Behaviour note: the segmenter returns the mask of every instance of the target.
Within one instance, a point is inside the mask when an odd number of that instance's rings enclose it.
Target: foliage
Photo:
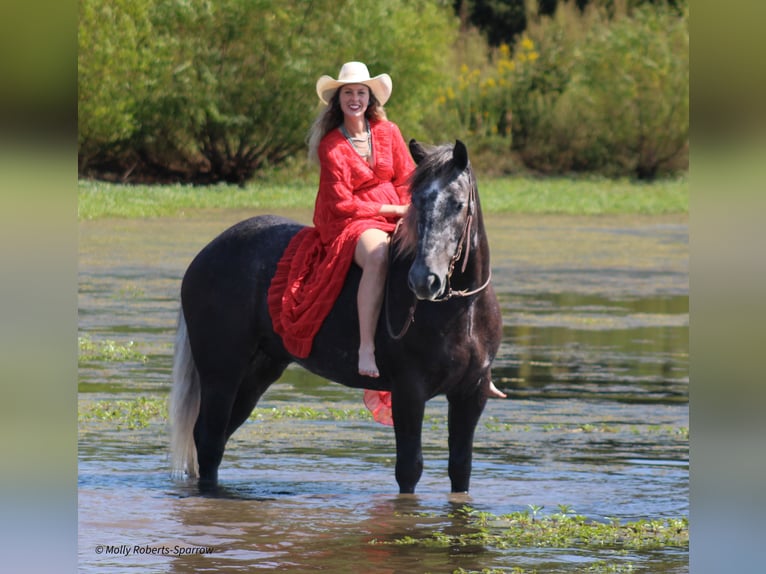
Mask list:
[[[149,10],[152,3],[148,0],[115,0],[108,2],[97,0],[79,0],[78,52],[78,141],[81,166],[124,151],[125,144],[139,126],[135,110],[148,94],[150,71],[147,67],[151,62],[161,57],[154,42]]]
[[[590,127],[581,131],[581,139],[573,149],[574,160],[582,163],[585,169],[596,169],[608,173],[632,172],[641,179],[650,179],[656,176],[661,167],[684,150],[688,140],[689,128],[689,41],[687,21],[667,6],[642,6],[627,16],[616,17],[609,26],[602,26],[593,30],[582,47],[578,73],[574,78],[567,103],[571,108],[571,114],[580,118],[580,123]]]
[[[148,428],[152,422],[166,422],[168,418],[167,401],[150,397],[141,397],[130,400],[106,400],[80,406],[78,416],[78,422],[104,422],[115,425],[117,429],[127,428],[131,430]]]
[[[228,183],[242,184],[278,165],[304,163],[305,137],[318,106],[314,84],[320,74],[335,75],[343,61],[366,61],[372,74],[388,72],[394,80],[394,94],[386,108],[406,137],[435,142],[464,139],[474,151],[474,162],[498,175],[528,169],[544,173],[588,172],[648,179],[688,168],[688,0],[599,0],[555,3],[532,0],[435,1],[316,0],[310,3],[269,0],[169,0],[158,4],[144,0],[79,0],[78,106],[80,174],[121,181]],[[522,14],[524,25],[495,37],[490,28]]]
[[[688,8],[682,15],[665,5],[639,7],[629,11],[625,4],[616,1],[609,11],[593,7],[581,13],[572,7],[558,10],[553,19],[543,18],[529,28],[527,36],[540,53],[540,58],[518,70],[513,92],[514,112],[514,146],[528,166],[543,172],[590,171],[612,176],[629,174],[642,179],[651,179],[678,166],[684,166],[689,129],[688,110]]]
[[[616,518],[607,523],[590,520],[584,516],[575,514],[568,505],[558,505],[559,512],[548,515],[540,515],[543,506],[529,505],[529,510],[497,516],[463,505],[452,517],[463,521],[463,532],[433,532],[428,536],[421,538],[409,536],[387,540],[373,539],[369,544],[378,545],[403,545],[425,547],[454,547],[478,545],[499,548],[527,547],[548,548],[600,548],[642,550],[669,548],[689,548],[688,518],[644,520],[622,523]]]
[[[525,0],[457,0],[453,3],[458,14],[465,13],[472,24],[478,27],[487,36],[490,46],[498,46],[504,43],[512,44],[516,36],[524,30],[527,24],[527,18]]]
[[[595,172],[610,176],[632,176],[649,180],[660,174],[686,169],[689,126],[688,115],[688,3],[674,9],[664,3],[629,8],[632,3],[616,0],[607,4],[597,3],[581,12],[574,3],[561,4],[552,16],[538,16],[531,1],[527,4],[531,22],[513,46],[504,43],[489,52],[489,59],[464,58],[453,81],[442,90],[435,115],[450,122],[449,127],[477,141],[506,141],[505,150],[512,149],[526,167],[542,173]],[[465,36],[455,49],[465,54],[467,41]],[[495,145],[494,158],[500,156]],[[509,164],[510,171],[519,169]]]
[[[80,0],[79,45],[79,156],[81,173],[111,171],[126,180],[133,170],[165,180],[223,181],[241,184],[262,168],[282,162],[303,149],[305,136],[316,109],[315,81],[323,72],[335,75],[342,62],[355,58],[366,62],[373,74],[386,71],[396,79],[392,108],[401,111],[398,121],[406,131],[416,131],[417,120],[445,70],[433,46],[450,44],[457,28],[447,9],[427,1],[318,0],[310,3],[255,0],[173,0],[156,4],[142,0]]]
[[[104,361],[108,362],[119,361],[135,361],[146,362],[147,358],[146,355],[137,350],[133,341],[123,344],[118,343],[112,340],[105,340],[98,342],[93,341],[90,336],[87,335],[78,337],[78,362]]]

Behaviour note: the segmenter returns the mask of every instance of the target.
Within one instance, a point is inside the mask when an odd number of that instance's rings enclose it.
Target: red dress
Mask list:
[[[340,293],[352,262],[359,237],[367,229],[376,228],[390,233],[395,229],[396,219],[377,215],[382,204],[406,205],[410,202],[408,178],[415,166],[397,125],[381,119],[370,124],[374,164],[370,166],[356,151],[339,129],[331,130],[321,141],[318,150],[321,172],[313,219],[314,226],[304,228],[293,237],[279,263],[268,293],[268,305],[275,332],[280,335],[288,351],[298,357],[308,357],[315,336]]]

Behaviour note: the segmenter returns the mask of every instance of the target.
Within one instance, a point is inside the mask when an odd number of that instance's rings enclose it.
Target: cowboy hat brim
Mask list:
[[[337,80],[328,75],[324,75],[317,80],[316,90],[319,97],[323,103],[328,104],[338,88],[344,85],[353,84],[362,84],[368,86],[374,95],[380,105],[384,105],[388,100],[392,92],[392,81],[388,74],[384,73],[372,78],[362,79],[353,78],[346,80]]]

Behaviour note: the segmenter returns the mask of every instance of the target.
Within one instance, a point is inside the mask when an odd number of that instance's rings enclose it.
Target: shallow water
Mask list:
[[[688,517],[688,222],[683,217],[615,217],[489,216],[494,283],[503,308],[504,338],[494,369],[495,382],[510,398],[490,401],[477,430],[470,496],[450,495],[447,475],[446,402],[441,396],[428,404],[424,436],[425,470],[415,496],[399,496],[393,474],[394,450],[392,429],[367,421],[253,417],[231,438],[219,473],[226,492],[219,498],[200,497],[193,485],[168,477],[166,428],[160,420],[135,431],[104,422],[79,423],[79,555],[81,572],[213,572],[254,570],[360,572],[446,572],[494,568],[502,571],[577,572],[606,565],[638,572],[688,572],[686,551],[623,552],[613,549],[449,547],[374,545],[370,541],[466,530],[464,520],[451,514],[463,504],[498,515],[544,505],[543,515],[565,505],[595,520]],[[168,394],[180,277],[195,253],[225,227],[253,213],[221,211],[174,219],[81,222],[80,228],[79,330],[96,341],[134,342],[147,361],[84,363],[80,370],[80,406],[101,400]],[[360,393],[317,378],[292,366],[264,397],[254,414],[281,407],[360,408]],[[289,213],[305,223],[311,214]]]

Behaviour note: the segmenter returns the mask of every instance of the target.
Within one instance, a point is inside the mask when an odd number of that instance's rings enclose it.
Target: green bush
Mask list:
[[[154,35],[149,17],[150,0],[79,0],[78,57],[78,139],[81,170],[94,161],[101,161],[124,152],[125,145],[139,127],[136,108],[145,98],[149,89],[147,63],[152,61]]]
[[[432,125],[433,133],[461,133],[476,149],[488,152],[491,171],[518,171],[519,165],[543,173],[593,172],[611,176],[634,176],[645,180],[666,172],[687,169],[688,115],[688,5],[673,9],[662,3],[631,8],[625,1],[600,2],[582,11],[572,2],[560,3],[553,16],[536,16],[534,2],[528,2],[529,25],[512,48],[503,44],[478,56],[479,47],[472,32],[462,34],[453,57],[456,72],[439,95]]]
[[[627,17],[617,17],[609,25],[594,30],[583,47],[577,74],[572,83],[569,102],[574,116],[591,128],[574,151],[576,161],[579,157],[585,169],[597,169],[608,174],[631,173],[641,179],[652,179],[686,150],[689,131],[689,58],[688,7],[682,16],[666,6],[641,5]]]
[[[611,176],[628,175],[649,179],[678,167],[685,168],[689,129],[688,110],[689,100],[688,5],[678,9],[663,4],[645,5],[629,10],[624,3],[615,2],[608,11],[593,6],[582,13],[567,5],[560,6],[553,18],[543,18],[528,30],[528,37],[540,54],[534,63],[519,69],[513,91],[514,131],[513,145],[528,166],[543,172],[591,171]]]
[[[243,183],[257,171],[282,162],[305,149],[305,137],[319,103],[314,88],[317,78],[325,73],[335,76],[343,61],[364,60],[373,74],[387,71],[394,79],[394,93],[389,110],[405,132],[418,132],[423,111],[432,101],[446,71],[434,46],[451,44],[457,24],[449,8],[429,1],[317,0],[311,3],[274,0],[176,0],[153,4],[145,0],[81,0],[79,29],[80,135],[79,145],[81,173],[105,168],[146,173],[165,179],[186,179],[198,182],[222,181]]]
[[[386,71],[394,78],[394,93],[387,107],[390,118],[398,123],[405,137],[434,142],[466,140],[476,165],[497,174],[519,171],[520,165],[542,173],[593,172],[614,176],[632,175],[647,179],[688,165],[688,1],[641,3],[630,0],[595,1],[582,12],[574,2],[560,2],[553,16],[538,16],[536,0],[526,0],[527,28],[514,44],[490,48],[486,38],[470,27],[461,31],[451,3],[432,0],[316,0],[309,2],[274,0],[164,0],[79,0],[78,109],[80,174],[127,181],[244,182],[281,164],[299,172],[305,156],[305,137],[318,106],[314,85],[320,74],[336,74],[343,61],[364,60],[373,75]]]

